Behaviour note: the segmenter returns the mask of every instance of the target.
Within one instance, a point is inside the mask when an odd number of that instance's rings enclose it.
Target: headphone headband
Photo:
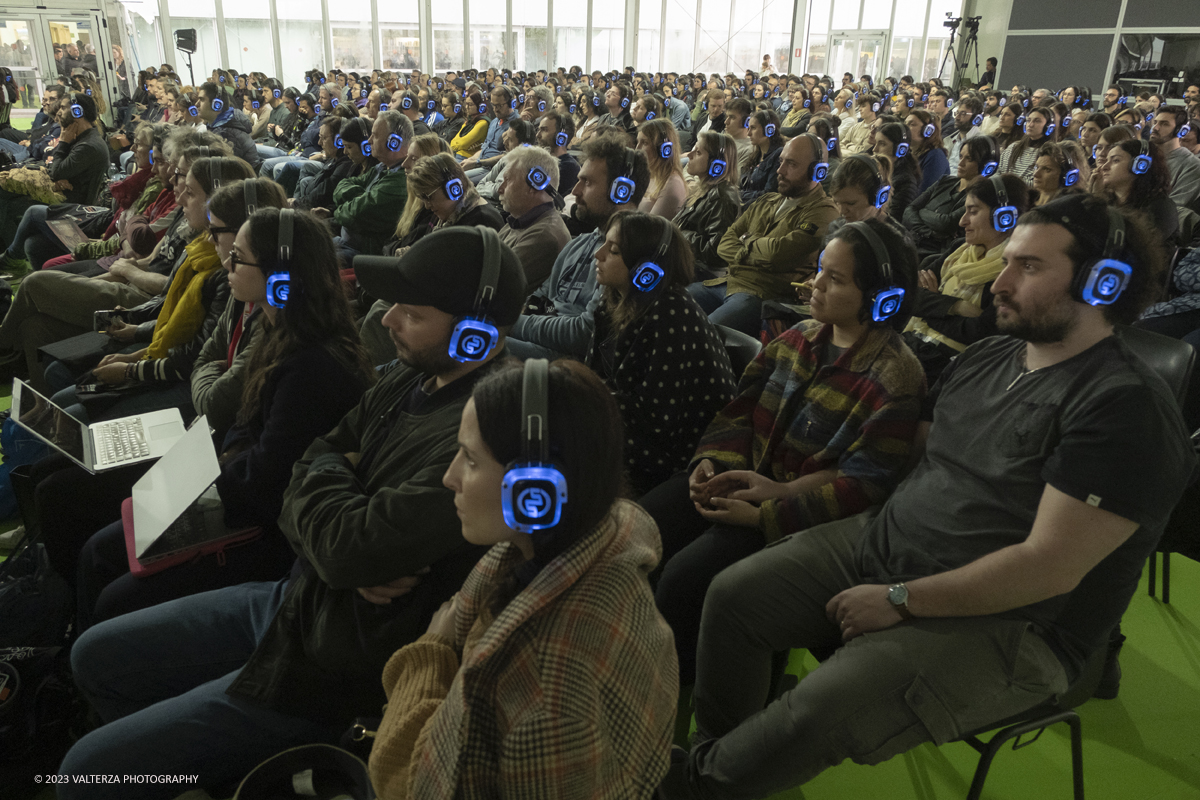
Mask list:
[[[883,322],[897,314],[900,310],[906,291],[894,283],[890,254],[881,239],[865,222],[851,222],[844,227],[853,230],[867,241],[874,254],[880,269],[884,287],[874,292],[871,297],[871,319],[877,322]]]
[[[1007,233],[1014,229],[1019,217],[1019,211],[1011,205],[1001,175],[993,173],[989,178],[997,194],[997,204],[992,213],[992,226],[998,233]]]
[[[483,252],[483,261],[473,314],[459,320],[455,326],[449,345],[449,356],[462,363],[473,363],[485,360],[498,344],[500,337],[499,331],[489,318],[490,307],[496,295],[500,274],[502,254],[500,240],[496,231],[485,226],[475,225],[476,230],[482,238]]]

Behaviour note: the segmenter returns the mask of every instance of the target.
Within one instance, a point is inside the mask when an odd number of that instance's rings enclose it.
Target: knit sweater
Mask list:
[[[768,345],[742,376],[737,397],[714,419],[702,437],[689,472],[700,459],[710,459],[718,470],[752,470],[781,483],[831,468],[838,470],[836,480],[802,494],[762,502],[762,529],[768,542],[817,524],[848,517],[884,500],[898,482],[916,429],[926,381],[920,364],[896,332],[888,328],[871,328],[831,364],[821,367],[821,357],[832,336],[832,327],[810,320],[784,332]]]
[[[677,693],[677,667],[671,631],[655,609],[646,577],[661,558],[661,544],[650,516],[627,501],[619,501],[599,528],[545,566],[494,619],[486,601],[498,578],[520,562],[520,552],[510,543],[497,544],[476,566],[457,597],[454,642],[431,632],[395,653],[384,669],[383,681],[389,702],[370,757],[371,780],[383,800],[461,798],[649,798],[666,772]]]

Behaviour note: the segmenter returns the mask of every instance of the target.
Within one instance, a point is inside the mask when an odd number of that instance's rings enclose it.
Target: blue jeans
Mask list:
[[[19,144],[0,137],[0,151],[6,152],[13,156],[15,161],[22,161],[29,158],[29,153],[27,148]]]
[[[154,388],[131,392],[104,409],[102,413],[90,413],[78,399],[74,384],[55,393],[51,399],[70,416],[85,423],[94,422],[142,413],[178,407],[186,423],[196,416],[191,397],[190,381],[165,382]]]
[[[701,281],[688,285],[688,291],[702,309],[709,315],[709,319],[713,324],[722,325],[756,337],[761,329],[762,299],[752,294],[742,292],[726,294],[726,285],[705,286]]]
[[[283,601],[287,580],[250,583],[190,596],[112,619],[86,631],[71,650],[72,668],[77,685],[105,724],[77,741],[60,764],[60,775],[198,775],[197,784],[171,785],[145,783],[99,784],[59,784],[57,795],[59,799],[120,800],[168,800],[192,788],[220,785],[242,778],[261,761],[285,749],[303,744],[338,741],[339,729],[264,708],[225,693],[262,639]]]
[[[264,144],[256,144],[256,149],[261,160],[265,161],[271,159],[287,156],[287,151],[280,148]]]
[[[17,228],[16,234],[6,253],[9,258],[28,259],[36,270],[48,259],[68,253],[46,224],[48,206],[36,204],[25,209]]]

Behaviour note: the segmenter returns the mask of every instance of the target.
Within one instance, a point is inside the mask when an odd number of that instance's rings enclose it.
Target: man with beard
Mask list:
[[[619,133],[605,133],[591,139],[583,146],[584,162],[572,193],[575,198],[574,215],[579,222],[595,229],[575,238],[562,249],[546,281],[529,298],[541,313],[525,313],[516,322],[511,333],[510,352],[521,358],[554,358],[566,355],[582,360],[586,356],[593,329],[595,311],[602,299],[602,292],[596,281],[594,255],[603,242],[608,219],[621,209],[636,209],[649,184],[649,169],[644,154],[626,146],[626,137]],[[619,194],[625,180],[634,186],[626,195]],[[614,202],[614,196],[626,201],[621,203]]]
[[[461,414],[475,384],[505,355],[504,333],[519,314],[526,288],[517,257],[491,230],[458,227],[430,233],[399,259],[364,257],[355,260],[356,275],[368,293],[393,303],[384,320],[400,358],[330,434],[316,440],[294,467],[278,524],[299,557],[290,577],[275,583],[252,583],[196,595],[113,620],[105,637],[82,638],[75,647],[76,671],[122,747],[73,749],[63,767],[78,774],[96,772],[100,765],[132,771],[203,773],[207,785],[240,778],[265,758],[298,744],[334,743],[357,716],[377,716],[386,699],[379,676],[392,653],[424,634],[435,611],[457,592],[485,548],[464,541],[451,492],[441,481],[459,448],[456,440]],[[478,361],[459,361],[449,355],[455,325],[481,311],[499,333],[495,347]],[[63,796],[129,800],[174,797],[178,792],[150,784],[109,788],[81,785]],[[497,270],[490,302],[480,309],[481,279],[489,253]]]
[[[949,175],[955,175],[961,155],[962,143],[981,134],[981,129],[976,123],[976,118],[982,123],[982,117],[983,105],[981,100],[973,96],[968,96],[960,101],[953,109],[954,127],[944,139],[944,145],[948,153],[949,167]]]
[[[1160,242],[1143,219],[1088,195],[1074,195],[1023,214],[1004,254],[1005,268],[993,285],[1001,335],[972,345],[949,367],[927,399],[927,415],[915,444],[924,451],[917,467],[877,513],[807,529],[728,568],[712,583],[704,605],[694,694],[698,731],[690,754],[678,753],[660,792],[665,798],[760,798],[803,783],[846,758],[873,765],[929,741],[940,744],[1064,693],[1094,654],[1111,656],[1097,697],[1114,697],[1119,679],[1112,636],[1195,462],[1177,403],[1168,387],[1114,333],[1113,323],[1129,323],[1156,296],[1165,261]],[[837,653],[767,707],[773,653],[796,646]]]

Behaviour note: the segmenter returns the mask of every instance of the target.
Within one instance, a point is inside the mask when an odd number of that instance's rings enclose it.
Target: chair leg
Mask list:
[[[1163,600],[1164,604],[1170,604],[1170,552],[1163,552],[1162,580]]]
[[[1152,552],[1148,560],[1148,593],[1150,597],[1154,597],[1156,593],[1157,561],[1157,552]]]
[[[1072,764],[1074,800],[1084,800],[1083,754],[1082,739],[1082,728],[1081,721],[1077,714],[1073,714],[1065,720],[1070,727],[1071,733]]]

